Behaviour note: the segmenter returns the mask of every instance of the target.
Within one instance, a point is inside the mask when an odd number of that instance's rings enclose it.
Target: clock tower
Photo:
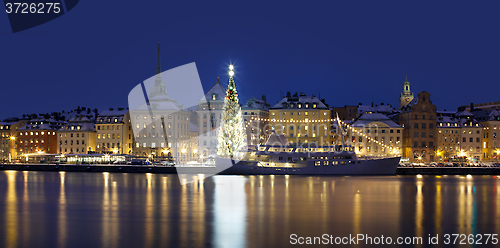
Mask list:
[[[403,91],[400,95],[399,100],[399,109],[400,109],[405,106],[406,106],[412,101],[414,97],[410,90],[410,84],[407,79],[407,76],[406,79],[404,83],[403,84]]]

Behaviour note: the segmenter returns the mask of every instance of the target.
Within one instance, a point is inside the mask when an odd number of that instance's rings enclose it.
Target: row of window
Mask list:
[[[483,132],[483,137],[485,138],[489,138],[489,133],[485,132],[484,134]],[[497,134],[495,131],[492,135],[492,138],[497,138]]]
[[[367,133],[371,133],[371,129],[369,128],[367,128],[366,131]],[[394,133],[394,131],[395,130],[391,129],[390,128],[389,133]],[[401,131],[402,130],[398,129],[397,128],[396,133],[401,133]],[[378,129],[374,129],[374,132],[372,133],[378,133]],[[381,132],[382,133],[386,133],[386,130],[382,129]],[[362,134],[362,129],[361,132]]]
[[[420,119],[420,115],[416,114],[414,115],[414,119]],[[421,119],[425,120],[426,119],[426,115],[424,113],[421,117]],[[433,120],[435,118],[433,117],[435,116],[431,115],[429,116],[429,120]]]
[[[378,137],[372,137],[374,138],[367,139],[368,144],[371,140],[373,140],[378,141]],[[358,136],[358,142],[362,143],[363,141],[363,136]],[[351,138],[352,142],[356,142],[356,136],[351,136]],[[390,136],[389,138],[389,142],[394,142],[394,140],[393,136]],[[396,137],[396,141],[397,143],[400,142],[401,137]],[[381,137],[381,142],[384,143],[385,141],[385,137]]]
[[[430,148],[434,147],[434,143],[432,141],[428,143],[429,145],[428,147],[426,141],[422,141],[421,144],[420,148],[421,147],[425,147],[423,148],[432,147]],[[414,147],[420,147],[417,145],[419,145],[418,141],[415,141],[414,144],[413,148]]]
[[[142,119],[146,120],[148,119],[148,115],[140,116],[142,115],[138,115],[135,117],[138,121],[138,119]],[[188,117],[177,115],[177,119],[180,120],[180,119],[183,120],[187,120],[185,121],[189,120],[189,117]],[[161,119],[161,117],[165,117],[163,116],[158,116],[158,117],[154,115],[152,116],[152,120],[154,120],[158,118]],[[168,115],[167,119],[173,119],[173,116],[172,115]],[[183,118],[180,118],[181,117]]]
[[[427,124],[425,123],[414,123],[414,128],[419,128],[420,125],[420,128],[425,129],[427,128]],[[434,124],[433,123],[429,123],[429,129],[433,129],[434,128]],[[441,122],[440,124],[442,124]]]
[[[76,149],[76,153],[82,152],[86,152],[86,148],[76,148],[75,151]],[[72,153],[74,152],[73,148],[70,148],[69,152]],[[66,147],[64,150],[65,153],[69,151],[68,150]],[[59,152],[62,153],[62,148],[61,149],[60,147]]]
[[[35,132],[31,131],[32,132],[24,132],[24,135],[45,135],[45,133],[46,132],[42,131],[39,133],[40,132]],[[47,135],[55,135],[55,132],[47,132]],[[20,132],[19,135],[22,136],[23,134],[23,132]]]
[[[80,141],[78,140],[75,141],[76,145],[80,145]],[[81,145],[85,145],[85,140],[81,140]],[[68,145],[68,140],[65,140],[64,143],[64,145]],[[73,140],[70,140],[70,145],[73,145],[74,144]],[[64,142],[60,141],[59,144],[62,145],[62,143]]]
[[[422,132],[420,137],[423,138],[427,138],[427,134],[426,132]],[[419,138],[419,132],[414,132],[414,138]],[[429,132],[428,135],[429,133],[429,138],[433,138],[433,132]]]
[[[74,137],[74,134],[72,133],[71,132],[69,136],[72,138]],[[76,136],[77,138],[81,136],[80,135],[79,133],[76,133]],[[68,136],[69,135],[65,133],[64,136],[64,138],[67,138]],[[85,137],[85,133],[83,133],[82,132],[81,137]],[[63,136],[63,134],[60,134],[61,139]]]
[[[121,126],[119,125],[103,125],[102,128],[102,130],[120,130]],[[97,130],[101,130],[101,126],[99,125],[97,125]],[[130,126],[129,129],[130,131]]]
[[[120,139],[120,134],[111,134],[107,133],[109,134],[102,134],[103,135],[99,134],[97,134],[97,139],[101,139],[101,138],[101,136],[103,140],[104,138],[105,140],[107,136],[107,140],[108,139],[116,139],[114,138]]]
[[[38,138],[34,138],[36,139],[29,139],[29,142],[28,141],[28,139],[24,139],[24,141],[21,139],[19,139],[19,142],[22,144],[23,143],[27,144],[28,143],[39,143],[39,142]],[[42,137],[40,140],[40,144],[41,143],[44,143],[44,139]],[[50,144],[50,139],[48,141]]]
[[[444,147],[443,151],[445,152],[449,151],[451,152],[455,151],[459,152],[460,150],[459,146],[453,146],[455,147],[451,146],[444,146]],[[474,149],[471,145],[468,150],[470,152],[474,152]],[[476,147],[476,152],[480,152],[480,147]],[[438,146],[438,150],[441,150],[442,148],[442,146]]]

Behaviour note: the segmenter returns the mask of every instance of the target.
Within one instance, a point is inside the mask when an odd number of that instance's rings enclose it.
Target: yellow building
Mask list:
[[[17,152],[16,145],[17,139],[16,135],[18,129],[27,124],[27,120],[20,120],[17,118],[9,118],[0,123],[0,161],[9,162],[13,159],[17,158]]]
[[[482,153],[484,161],[499,161],[500,151],[500,111],[495,109],[491,110],[480,110],[476,112],[472,112],[475,114],[475,118],[480,122],[483,127],[482,134]]]
[[[287,95],[269,110],[270,128],[280,134],[284,134],[288,139],[290,145],[304,146],[313,145],[321,146],[324,145],[329,145],[332,143],[330,122],[331,118],[331,113],[328,107],[316,97],[312,96],[307,96],[303,93],[291,95],[289,92]]]
[[[60,154],[86,154],[93,151],[95,152],[96,146],[96,141],[97,133],[95,128],[95,124],[91,122],[88,118],[82,115],[76,115],[71,119],[69,120],[67,124],[62,127],[58,130],[58,150]]]
[[[436,120],[436,124],[438,132],[437,138],[436,159],[437,162],[448,162],[452,158],[456,157],[460,151],[460,142],[461,132],[459,123],[459,119],[458,119],[453,116],[439,116]]]
[[[353,146],[357,155],[362,156],[388,156],[401,155],[402,147],[403,127],[402,127],[383,114],[379,113],[366,113],[361,116],[351,124],[351,129],[347,128],[348,134],[348,143]]]
[[[97,153],[131,154],[133,150],[133,132],[131,128],[131,124],[129,110],[121,108],[117,110],[110,108],[109,110],[101,112],[98,116],[96,121],[97,141],[96,149]]]

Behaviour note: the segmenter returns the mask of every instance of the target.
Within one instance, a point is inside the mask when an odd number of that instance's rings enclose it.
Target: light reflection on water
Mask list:
[[[362,233],[373,237],[382,235],[394,237],[419,236],[426,238],[431,234],[461,233],[465,234],[500,233],[500,179],[490,176],[440,176],[348,177],[272,176],[216,176],[197,181],[192,184],[180,185],[176,175],[148,174],[36,172],[0,171],[0,246],[5,247],[280,247],[289,245],[289,235],[294,233],[300,236],[320,236],[325,233],[340,236]]]

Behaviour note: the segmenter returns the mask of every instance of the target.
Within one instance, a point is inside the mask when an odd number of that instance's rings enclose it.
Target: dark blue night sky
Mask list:
[[[265,94],[273,105],[288,91],[320,95],[332,106],[380,103],[389,103],[395,106],[407,73],[413,92],[428,91],[439,110],[455,110],[459,105],[500,100],[499,43],[500,3],[420,1],[411,4],[404,1],[284,1],[280,2],[240,1],[219,2],[209,1],[101,1],[81,0],[75,8],[63,16],[45,24],[22,32],[12,33],[6,12],[0,11],[0,73],[2,108],[0,118],[19,116],[25,113],[41,113],[73,109],[80,106],[102,109],[127,107],[127,94],[134,86],[155,74],[157,41],[161,40],[162,71],[195,61],[206,92],[212,87],[219,75],[227,86],[227,67],[230,62],[236,65],[236,84],[242,101]]]

